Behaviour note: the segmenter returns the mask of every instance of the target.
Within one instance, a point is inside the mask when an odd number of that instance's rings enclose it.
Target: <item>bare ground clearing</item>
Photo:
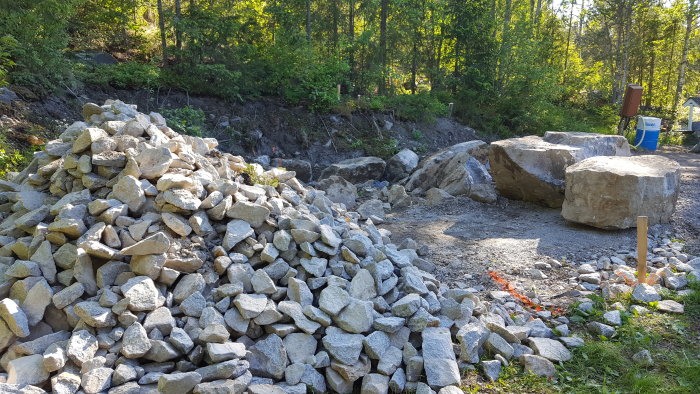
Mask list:
[[[566,222],[561,216],[559,210],[546,208],[526,202],[503,199],[492,205],[475,202],[463,196],[435,206],[416,205],[391,213],[382,227],[391,231],[396,242],[408,237],[429,246],[429,259],[438,265],[437,275],[440,280],[459,286],[483,285],[488,289],[497,289],[487,274],[490,269],[496,271],[530,296],[536,295],[541,303],[566,304],[575,294],[576,281],[567,280],[575,276],[573,268],[567,263],[589,261],[602,256],[609,256],[636,249],[636,230],[605,231]],[[682,167],[682,186],[673,223],[656,227],[656,231],[669,231],[680,236],[687,241],[687,252],[698,255],[700,228],[700,155],[688,153],[686,148],[673,147],[664,149],[657,153],[678,161]],[[551,257],[565,264],[562,268],[544,271],[548,278],[538,279],[529,276],[527,271],[539,261],[547,262]]]

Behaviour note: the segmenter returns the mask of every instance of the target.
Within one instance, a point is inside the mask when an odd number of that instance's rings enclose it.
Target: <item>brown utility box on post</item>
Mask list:
[[[628,84],[625,93],[621,111],[620,116],[628,118],[636,116],[641,102],[643,87],[639,85],[633,84]]]

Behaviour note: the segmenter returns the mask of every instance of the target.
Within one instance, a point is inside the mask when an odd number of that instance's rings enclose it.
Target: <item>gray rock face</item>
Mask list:
[[[658,310],[662,312],[672,313],[676,313],[680,314],[684,313],[684,308],[683,304],[681,304],[673,300],[660,300],[657,305]]]
[[[254,232],[250,224],[242,220],[232,220],[227,224],[226,231],[222,244],[225,250],[230,250],[240,242],[246,238],[253,236]]]
[[[501,370],[501,362],[497,360],[486,360],[481,362],[481,366],[487,379],[492,382],[498,380]]]
[[[634,286],[632,294],[632,300],[643,303],[647,303],[659,301],[661,300],[661,297],[653,286],[646,284],[639,284]]]
[[[368,331],[372,326],[374,317],[373,304],[371,301],[364,301],[356,299],[351,299],[349,303],[334,320],[340,328],[351,333],[359,334]]]
[[[357,197],[357,189],[355,185],[342,177],[333,175],[318,181],[317,186],[319,189],[325,191],[326,197],[335,203],[341,203],[345,205],[347,209],[351,209],[355,206]]]
[[[389,159],[386,163],[384,178],[390,182],[395,182],[407,176],[418,166],[419,157],[415,152],[405,148],[400,151]]]
[[[660,156],[651,155],[632,157],[593,157],[577,163],[566,170],[566,197],[562,210],[562,216],[567,220],[605,229],[620,229],[636,227],[637,216],[643,215],[649,217],[649,225],[669,222],[675,208],[680,186],[680,168],[677,162]]]
[[[84,329],[73,333],[66,346],[66,353],[71,360],[78,365],[82,365],[84,362],[88,361],[94,357],[95,353],[98,349],[98,344],[97,339]]]
[[[30,333],[28,320],[26,315],[24,312],[14,300],[7,298],[0,301],[0,316],[5,322],[11,331],[17,336],[21,338],[29,336]]]
[[[358,361],[360,353],[363,347],[363,342],[364,336],[357,334],[350,334],[334,327],[330,327],[326,330],[326,334],[322,339],[323,346],[333,358],[346,365],[351,365]]]
[[[460,346],[460,351],[459,355],[461,360],[471,363],[477,363],[479,360],[479,350],[489,337],[490,333],[489,330],[480,323],[470,323],[463,327],[458,331],[457,336]]]
[[[158,302],[158,298],[159,294],[152,279],[146,276],[138,276],[128,280],[125,284],[121,286],[121,290],[124,296],[129,298],[129,302],[128,306],[131,311],[148,311],[156,309]]]
[[[536,338],[533,337],[529,338],[529,346],[534,350],[535,354],[543,357],[551,361],[559,362],[560,361],[564,362],[568,361],[572,358],[571,354],[562,343],[552,339],[544,338]]]
[[[389,376],[384,375],[380,374],[368,374],[363,377],[361,387],[361,393],[366,394],[384,394],[388,393],[389,389]]]
[[[320,178],[322,179],[334,176],[338,176],[354,184],[361,183],[368,180],[377,180],[381,179],[387,164],[381,159],[377,157],[358,157],[360,158],[348,159],[331,165],[322,171]]]
[[[186,372],[182,373],[163,374],[158,381],[158,391],[164,393],[186,394],[192,391],[196,385],[201,382],[201,375],[196,372]]]
[[[151,344],[146,331],[140,323],[135,322],[125,330],[122,339],[122,343],[121,354],[128,358],[138,358],[143,356],[151,349]]]
[[[519,360],[523,365],[526,372],[540,376],[549,377],[547,378],[553,377],[556,373],[556,367],[552,362],[545,358],[537,355],[524,354],[520,356]]]
[[[554,208],[560,207],[564,201],[565,172],[568,167],[584,159],[595,156],[630,156],[628,142],[621,136],[600,135],[589,133],[560,133],[548,132],[544,138],[530,136],[493,142],[489,154],[490,171],[496,183],[496,188],[500,195],[513,199],[529,201]]]
[[[276,158],[271,160],[271,166],[280,167],[284,168],[288,171],[294,171],[296,175],[296,178],[304,182],[310,182],[313,177],[312,165],[309,161],[298,159],[280,159]]]
[[[7,365],[7,384],[30,385],[40,385],[46,381],[49,377],[49,373],[43,365],[43,355],[29,355],[31,356],[20,357],[11,361]]]
[[[486,169],[475,157],[484,158],[486,154],[485,150],[486,144],[482,141],[475,140],[461,143],[447,148],[434,154],[428,158],[423,160],[418,167],[409,178],[406,184],[406,190],[410,192],[426,193],[430,189],[439,188],[451,195],[466,195],[478,201],[490,202],[495,199],[495,193],[491,184],[492,180],[490,175]]]
[[[254,346],[249,349],[250,353],[248,360],[250,364],[250,370],[258,376],[269,377],[277,379],[282,379],[286,368],[288,364],[287,354],[282,339],[274,333],[261,340],[257,341]]]
[[[597,336],[603,336],[607,338],[611,338],[616,332],[615,328],[606,324],[598,322],[589,322],[586,326],[587,330],[593,334]]]
[[[442,387],[455,384],[459,384],[460,380],[459,370],[452,347],[451,337],[449,329],[442,327],[428,328],[422,331],[424,368],[429,386]]]

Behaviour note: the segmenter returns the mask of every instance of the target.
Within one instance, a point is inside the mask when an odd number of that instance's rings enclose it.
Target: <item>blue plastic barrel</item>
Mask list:
[[[647,150],[653,151],[657,149],[660,131],[661,119],[654,117],[639,117],[636,130],[634,145],[639,146]]]

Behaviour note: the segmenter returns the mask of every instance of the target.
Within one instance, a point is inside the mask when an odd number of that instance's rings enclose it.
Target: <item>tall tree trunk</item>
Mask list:
[[[512,14],[512,0],[505,0],[504,17],[502,32],[502,40],[500,53],[499,66],[497,80],[497,84],[499,87],[499,91],[503,84],[504,81],[509,57],[511,48],[510,37],[510,25]]]
[[[349,0],[349,29],[348,33],[350,45],[348,57],[349,58],[350,74],[351,83],[354,82],[355,70],[354,47],[355,25],[354,15],[355,11],[355,0]]]
[[[165,22],[163,12],[162,0],[157,0],[157,5],[158,19],[161,41],[161,47],[163,59],[165,60],[167,46],[166,41]]]
[[[306,0],[306,35],[307,41],[311,42],[311,0]]]
[[[652,106],[654,92],[653,87],[655,67],[655,61],[656,55],[653,43],[650,48],[651,54],[650,63],[650,67],[647,85],[646,100],[646,106]]]
[[[182,36],[180,24],[181,20],[181,0],[175,0],[175,26],[176,46],[178,50],[182,49],[181,34]]]
[[[492,0],[491,5],[491,10],[490,17],[493,22],[493,26],[496,26],[496,14],[498,6],[498,1],[496,0]],[[492,34],[492,36],[495,40],[497,33],[497,28],[494,28]]]
[[[451,89],[453,94],[456,93],[457,87],[457,82],[459,78],[460,72],[460,52],[461,44],[460,40],[456,40],[454,47],[455,55],[455,59],[453,73],[453,81]]]
[[[339,41],[339,15],[338,0],[332,0],[332,27],[333,29],[332,34],[332,38],[333,48],[337,48]]]
[[[379,86],[379,93],[383,95],[386,94],[386,84],[387,62],[387,39],[386,35],[387,31],[387,21],[389,4],[389,0],[381,0],[380,23],[380,32],[379,43],[381,71],[381,80]]]
[[[584,21],[584,13],[586,2],[586,0],[581,0],[581,8],[579,14],[579,18],[578,35],[579,39],[582,35],[582,33]]]
[[[615,24],[616,30],[615,62],[615,77],[613,83],[613,94],[612,101],[614,105],[621,102],[622,97],[623,61],[624,63],[623,49],[624,27],[624,2],[618,5],[616,12]]]
[[[670,95],[671,83],[672,73],[668,71],[665,86],[665,90],[663,106],[666,107],[668,104],[668,98]],[[674,22],[671,37],[672,37],[671,52],[669,58],[669,63],[672,63],[675,55],[676,41],[677,28]]]
[[[629,65],[629,52],[631,31],[632,17],[632,1],[628,1],[630,2],[625,2],[623,12],[623,59],[623,70],[621,84],[621,93],[625,90],[629,77],[630,68]]]
[[[414,39],[413,43],[412,52],[411,75],[411,94],[415,94],[416,92],[417,64],[417,54],[418,50],[417,45],[417,39]]]
[[[567,38],[564,65],[563,82],[567,81],[566,80],[566,71],[568,67],[571,36],[572,26],[573,22],[573,18],[574,4],[570,4],[570,12],[568,24],[567,34]]]
[[[685,83],[685,76],[688,63],[688,53],[689,41],[692,31],[694,22],[697,12],[695,0],[689,0],[688,4],[688,8],[686,16],[686,27],[685,31],[680,64],[678,71],[678,77],[672,109],[672,125],[674,124],[678,116],[677,112],[679,103],[683,92],[683,87]]]

